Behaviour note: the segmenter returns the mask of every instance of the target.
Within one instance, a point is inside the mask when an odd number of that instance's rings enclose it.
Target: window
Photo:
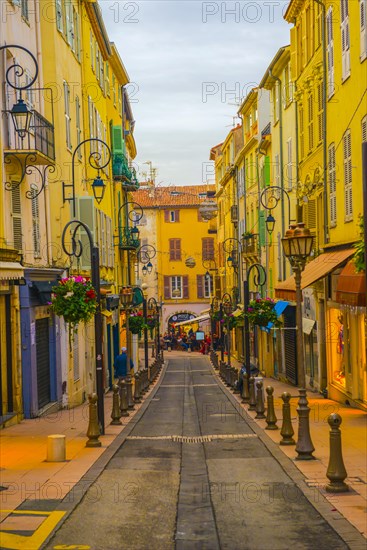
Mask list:
[[[121,86],[118,86],[118,105],[119,113],[122,113],[122,93]]]
[[[110,85],[109,68],[109,64],[110,63],[106,62],[105,77],[105,89],[108,96],[109,98],[110,96]]]
[[[367,142],[367,114],[362,120],[362,143],[363,143]]]
[[[68,1],[65,6],[66,8],[65,12],[66,18],[66,37],[67,41],[71,47],[72,50],[75,51],[74,30],[74,19],[72,2]]]
[[[34,92],[32,91],[32,87],[26,89],[25,94],[26,92],[26,97],[25,102],[27,106],[30,110],[34,110],[34,105],[33,101],[34,97]],[[32,77],[30,73],[27,68],[25,71],[25,78],[27,86],[31,81]]]
[[[329,190],[330,212],[330,225],[335,226],[337,221],[336,200],[336,173],[335,150],[335,144],[330,144],[328,151],[328,161],[329,183]]]
[[[214,260],[214,239],[210,237],[206,237],[208,238],[202,238],[202,260],[205,261],[210,260]]]
[[[333,27],[333,9],[334,8],[330,7],[327,13],[326,18],[327,42],[327,53],[328,75],[327,73],[328,81],[328,98],[332,97],[335,91],[334,80],[334,50]]]
[[[343,145],[344,167],[344,197],[345,217],[345,221],[350,221],[352,218],[353,209],[352,206],[352,167],[351,144],[351,133],[348,129],[343,136]]]
[[[21,203],[20,186],[15,184],[12,188],[11,192],[12,200],[12,214],[13,236],[13,244],[14,248],[18,250],[22,250],[22,226]]]
[[[197,298],[200,299],[206,298],[210,298],[214,291],[213,282],[213,277],[210,275],[197,275]]]
[[[304,143],[304,110],[303,106],[300,106],[299,111],[299,118],[300,138],[300,158],[303,159],[304,157],[305,152]]]
[[[81,58],[81,54],[80,37],[80,32],[79,15],[74,6],[73,9],[73,19],[74,41],[74,46],[73,50],[76,55],[77,58],[80,62]]]
[[[342,54],[342,81],[345,81],[350,75],[350,41],[349,18],[349,6],[348,4],[349,0],[341,0],[341,32]]]
[[[28,21],[29,16],[28,7],[28,0],[21,0],[21,13],[22,17]]]
[[[293,185],[293,173],[292,152],[292,138],[287,139],[287,171],[288,189],[291,190]]]
[[[183,290],[182,277],[180,276],[174,276],[172,277],[171,278],[171,297],[175,299],[182,299],[183,297]],[[179,294],[176,296],[173,291],[179,291]]]
[[[92,31],[90,31],[90,53],[91,65],[93,72],[95,67],[94,48],[94,39]]]
[[[82,134],[81,125],[81,121],[80,112],[81,114],[80,105],[80,101],[78,96],[77,95],[75,99],[76,115],[76,126],[77,144],[78,147],[82,140],[81,136]],[[82,148],[78,148],[78,158],[81,159],[82,157]]]
[[[63,32],[63,15],[62,0],[56,0],[56,23],[57,29],[61,32]]]
[[[313,149],[314,145],[314,136],[313,105],[313,94],[311,93],[308,98],[308,149],[309,153]]]
[[[64,83],[64,106],[65,116],[66,138],[66,144],[68,149],[72,149],[71,140],[71,128],[70,105],[70,88],[67,82],[65,80]]]
[[[41,239],[39,223],[39,203],[37,193],[37,189],[33,187],[31,191],[32,195],[31,203],[32,217],[32,230],[33,246],[33,250],[34,258],[41,258],[41,245],[40,241]]]
[[[273,91],[273,102],[274,112],[273,114],[274,118],[274,122],[277,122],[279,119],[279,85],[278,81],[277,81],[274,86]]]
[[[177,261],[181,260],[181,239],[169,239],[169,245],[170,261]]]
[[[112,81],[113,97],[113,103],[116,108],[116,81],[114,73],[112,76]]]
[[[321,143],[323,139],[323,83],[319,83],[317,87],[318,99],[318,143]]]
[[[280,184],[280,159],[279,154],[276,154],[274,160],[274,177],[275,185],[279,186]]]
[[[367,58],[367,0],[359,0],[360,4],[359,3],[360,11],[360,60],[362,61]]]
[[[165,210],[165,222],[168,223],[178,223],[180,219],[179,214],[179,210]]]
[[[99,81],[100,77],[100,52],[97,44],[96,43],[95,50],[95,72],[97,80]]]

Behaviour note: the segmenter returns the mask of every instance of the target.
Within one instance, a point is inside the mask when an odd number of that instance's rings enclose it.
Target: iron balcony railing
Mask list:
[[[257,255],[258,253],[258,235],[256,234],[252,234],[254,235],[243,237],[242,238],[242,252],[244,256]]]
[[[127,227],[124,227],[119,229],[119,243],[118,245],[120,250],[136,250],[140,245],[140,240],[133,235],[131,231],[131,228]]]
[[[35,151],[41,153],[49,159],[51,160],[55,160],[55,151],[54,126],[36,110],[32,110],[32,116],[29,131],[24,139],[20,138],[15,130],[12,122],[10,113],[6,112],[8,127],[8,150],[28,151],[30,152]]]
[[[124,154],[120,153],[113,153],[112,166],[113,176],[115,181],[121,181],[124,186],[129,187],[136,189],[139,187],[139,182],[138,182],[135,169],[129,166],[127,158]]]

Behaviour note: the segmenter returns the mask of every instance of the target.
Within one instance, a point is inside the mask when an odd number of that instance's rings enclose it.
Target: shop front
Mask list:
[[[50,269],[24,269],[24,276],[26,284],[20,288],[21,335],[22,359],[23,392],[24,414],[27,419],[38,416],[53,405],[57,408],[61,407],[62,391],[60,333],[60,320],[51,313],[49,305],[51,298],[51,290],[53,286],[57,285],[58,277],[62,274],[62,270]]]

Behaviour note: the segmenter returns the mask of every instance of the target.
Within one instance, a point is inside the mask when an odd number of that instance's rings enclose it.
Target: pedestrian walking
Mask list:
[[[121,354],[120,354],[115,358],[114,367],[114,376],[119,379],[119,381],[125,378],[129,373],[127,367],[127,348],[122,346],[121,350]],[[132,369],[134,368],[134,364],[131,358],[130,359],[130,368]]]

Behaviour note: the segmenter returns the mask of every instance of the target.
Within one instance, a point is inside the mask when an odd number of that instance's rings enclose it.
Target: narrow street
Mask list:
[[[82,548],[94,550],[149,549],[186,549],[281,550],[294,547],[298,549],[340,549],[348,547],[308,501],[246,422],[245,413],[234,405],[223,386],[217,382],[207,358],[194,354],[172,353],[158,389],[144,413],[126,439],[79,504],[45,547],[49,550],[59,548]]]

